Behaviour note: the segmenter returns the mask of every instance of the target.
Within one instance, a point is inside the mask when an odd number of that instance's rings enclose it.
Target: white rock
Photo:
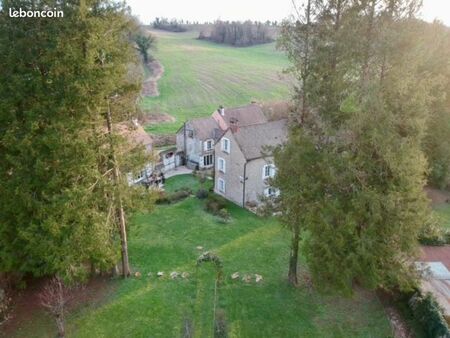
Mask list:
[[[239,272],[236,272],[231,275],[231,279],[235,280],[239,279],[240,275],[239,276]]]
[[[183,272],[181,275],[181,277],[185,279],[188,278],[190,277],[188,276],[190,276],[188,272]]]
[[[176,279],[178,277],[179,273],[175,271],[170,273],[170,277],[173,279]]]
[[[164,274],[164,272],[159,271],[157,274],[158,277],[162,277]]]
[[[263,279],[263,277],[261,275],[257,274],[255,274],[255,278],[256,282],[257,283],[261,282]]]
[[[200,251],[203,250],[203,246],[197,246],[196,249]]]

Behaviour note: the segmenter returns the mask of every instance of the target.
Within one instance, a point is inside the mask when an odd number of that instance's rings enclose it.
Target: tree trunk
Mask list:
[[[117,203],[116,209],[117,215],[119,219],[119,226],[121,241],[122,270],[122,274],[124,278],[128,277],[130,273],[127,242],[126,223],[125,214],[124,210],[121,196],[120,191],[120,175],[119,170],[116,159],[112,137],[112,123],[110,107],[108,99],[108,107],[106,116],[108,132],[110,137],[111,163],[113,170],[113,174],[115,185],[117,189],[116,193]]]
[[[58,332],[58,337],[63,338],[65,337],[65,333],[64,318],[62,316],[58,316],[56,317],[56,321]]]
[[[58,312],[56,315],[56,321],[58,332],[58,336],[62,338],[66,337],[65,336],[64,314],[65,308],[65,301],[66,303],[64,286],[62,281],[58,279],[58,307],[57,305]]]
[[[298,286],[297,270],[298,262],[299,240],[299,231],[298,227],[296,227],[292,230],[291,251],[290,249],[289,266],[288,279],[290,284],[294,286]]]

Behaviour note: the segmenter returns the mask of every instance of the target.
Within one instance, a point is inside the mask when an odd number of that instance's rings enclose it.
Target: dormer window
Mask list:
[[[213,140],[211,139],[207,140],[204,143],[204,149],[205,151],[209,151],[212,150],[213,144]]]
[[[230,140],[227,138],[222,138],[221,147],[222,151],[227,152],[225,153],[230,153]]]
[[[274,165],[270,164],[263,166],[262,178],[265,179],[270,178],[275,176],[276,169]]]

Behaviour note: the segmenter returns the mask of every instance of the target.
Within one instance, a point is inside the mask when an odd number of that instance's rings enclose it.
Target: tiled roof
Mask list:
[[[234,108],[225,108],[223,117],[227,124],[230,125],[230,121],[237,121],[238,126],[246,126],[254,124],[259,124],[264,123],[268,121],[260,106],[256,104],[251,104],[246,106]]]
[[[237,143],[238,143],[244,155],[247,160],[258,158],[263,156],[262,151],[263,153],[265,147],[274,147],[284,143],[287,139],[288,132],[287,127],[287,120],[280,120],[276,121],[240,127],[233,133]]]

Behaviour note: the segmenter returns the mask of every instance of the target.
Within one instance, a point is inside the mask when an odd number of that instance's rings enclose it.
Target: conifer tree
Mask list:
[[[127,186],[123,173],[135,171],[143,165],[144,157],[141,147],[131,147],[121,135],[108,135],[106,120],[109,111],[113,123],[129,119],[133,114],[139,87],[139,79],[131,79],[128,75],[130,65],[136,58],[131,41],[133,29],[127,8],[108,0],[65,1],[34,1],[33,5],[38,9],[48,7],[64,10],[64,19],[34,19],[8,18],[7,9],[31,6],[29,1],[10,0],[4,1],[0,18],[0,250],[0,270],[7,272],[31,273],[35,275],[57,275],[69,280],[85,278],[89,267],[102,270],[110,269],[117,262],[118,238],[123,238],[120,209],[124,212],[136,207],[136,194],[143,200],[148,196]],[[117,169],[120,173],[119,179],[114,179]]]
[[[417,236],[427,217],[428,207],[423,191],[425,182],[426,162],[422,147],[428,116],[429,97],[427,87],[431,78],[421,68],[422,50],[414,37],[418,35],[414,12],[417,8],[417,1],[392,0],[388,1],[330,1],[317,1],[313,38],[308,60],[309,74],[308,86],[303,86],[303,79],[299,76],[299,94],[308,98],[309,113],[299,126],[293,128],[287,144],[276,152],[275,160],[279,170],[274,183],[281,189],[281,203],[288,221],[301,226],[304,253],[315,283],[319,286],[349,292],[356,281],[370,287],[409,288],[414,284],[416,277],[412,259],[418,247]],[[284,31],[285,47],[288,51],[304,48],[305,44],[292,25],[288,35]],[[300,74],[305,61],[301,53],[290,53],[295,68]]]

